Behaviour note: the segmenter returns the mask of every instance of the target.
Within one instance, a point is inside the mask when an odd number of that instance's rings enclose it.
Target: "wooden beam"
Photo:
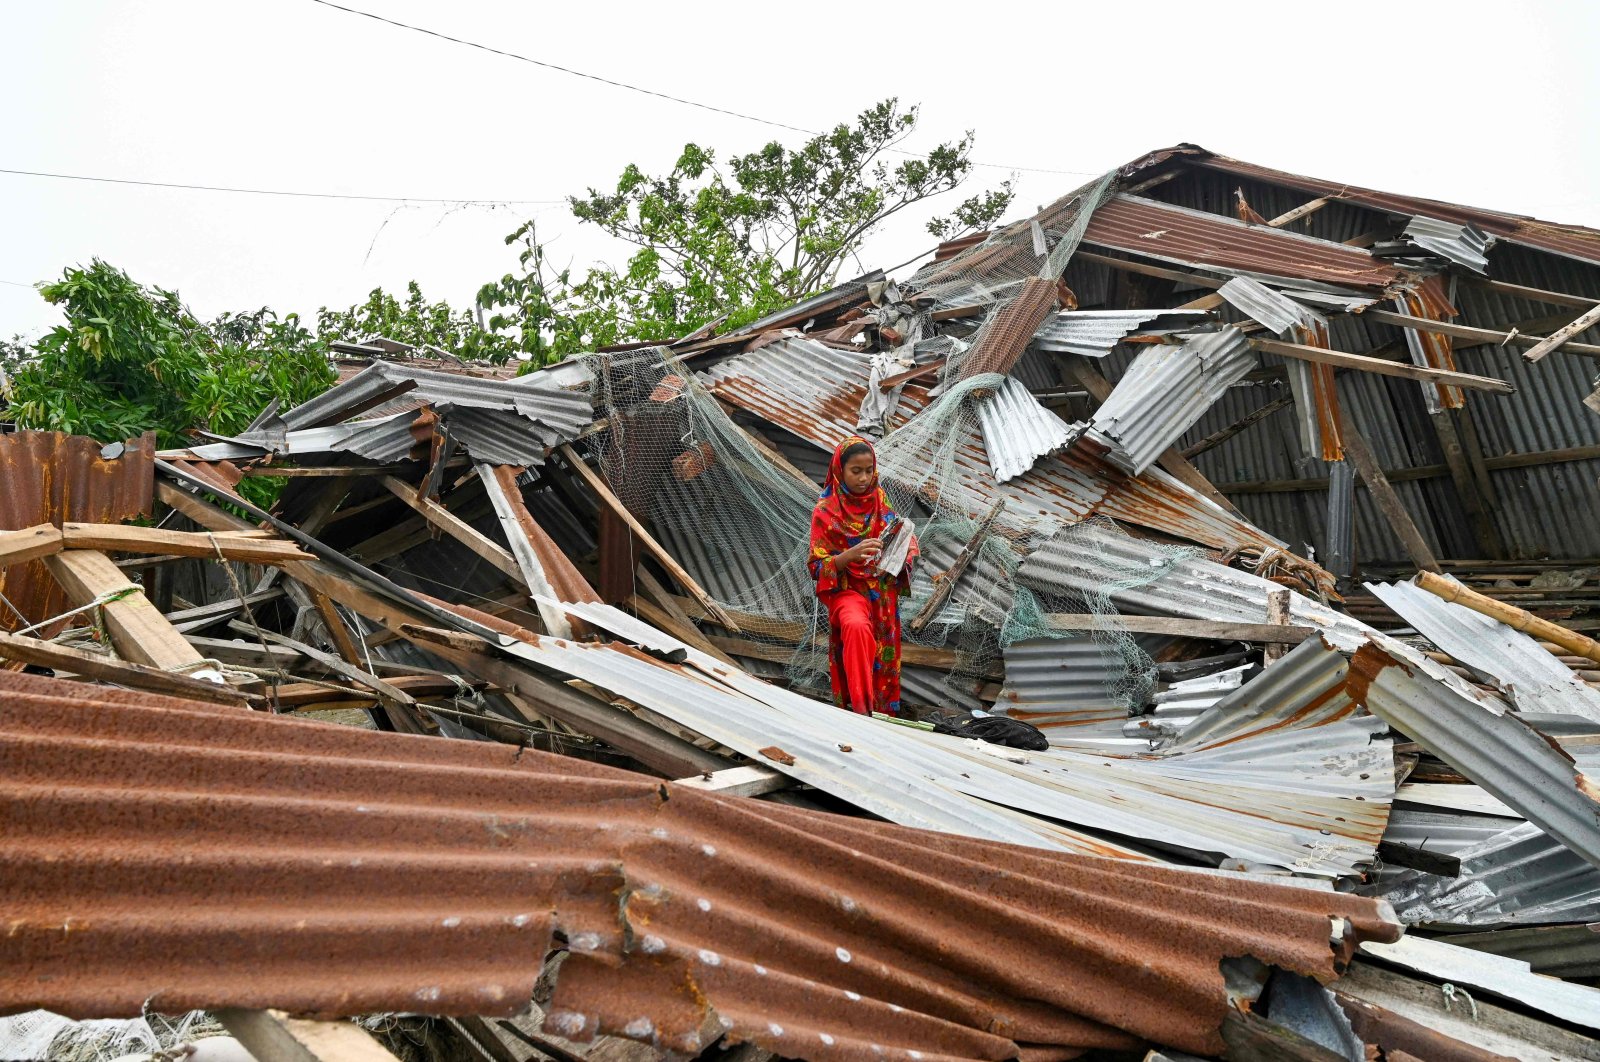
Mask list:
[[[726,768],[677,780],[675,784],[682,787],[729,796],[757,796],[793,786],[793,779],[758,764]]]
[[[948,359],[942,358],[935,361],[888,377],[880,382],[879,387],[881,391],[886,392],[902,384],[934,374],[944,367]]]
[[[1280,228],[1320,210],[1330,202],[1329,197],[1319,197],[1292,209],[1266,222],[1267,226],[1275,228]]]
[[[214,531],[258,530],[257,526],[234,515],[162,479],[156,481],[157,496],[163,503],[187,516],[201,526]]]
[[[1293,405],[1293,395],[1284,395],[1266,404],[1230,425],[1212,433],[1195,444],[1180,451],[1185,458],[1191,459],[1217,446],[1276,412]]]
[[[324,593],[308,588],[307,592],[315,608],[330,636],[341,658],[351,665],[358,665],[364,660],[353,636],[333,601]]]
[[[1074,255],[1074,261],[1086,261],[1101,264],[1120,271],[1217,289],[1224,285],[1225,281],[1190,272],[1121,259],[1080,249]]]
[[[247,594],[243,602],[235,597],[168,613],[166,617],[180,632],[199,630],[232,617],[243,609],[245,603],[252,607],[277,599],[284,594],[280,588]]]
[[[1249,342],[1255,349],[1295,359],[1404,378],[1502,394],[1514,393],[1515,388],[1503,380],[1464,373],[1418,366],[1339,351],[1262,338],[1252,338]]]
[[[111,560],[102,553],[85,550],[67,550],[44,559],[52,574],[75,605],[82,606],[125,589],[129,592],[100,606],[107,631],[118,654],[126,660],[168,670],[189,668],[202,663],[204,659]]]
[[[1554,305],[1585,309],[1600,303],[1600,299],[1580,296],[1520,285],[1473,276],[1461,276],[1461,280],[1473,286],[1496,292]]]
[[[251,564],[272,565],[312,559],[310,555],[288,540],[276,537],[269,532],[184,532],[129,525],[68,523],[62,526],[63,545],[67,549],[177,556],[216,560],[219,553],[227,560]]]
[[[1591,345],[1570,343],[1571,338],[1600,322],[1600,304],[1591,307],[1577,318],[1538,343],[1522,354],[1527,362],[1536,362],[1555,350],[1563,348],[1573,352],[1580,352],[1580,348],[1586,348]],[[1581,351],[1587,353],[1600,353],[1600,347]]]
[[[1569,352],[1600,357],[1600,346],[1580,343],[1566,343],[1566,339],[1584,330],[1600,318],[1600,305],[1590,309],[1596,315],[1588,324],[1571,332],[1564,329],[1552,334],[1548,339],[1519,332],[1513,333],[1428,319],[1375,308],[1368,308],[1359,315],[1365,319],[1420,331],[1437,333],[1482,344],[1512,344],[1535,348],[1522,354],[1527,361],[1537,361],[1554,346],[1534,356],[1542,345],[1560,339],[1556,346],[1564,344]],[[1574,324],[1582,322],[1581,316]]]
[[[264,464],[243,466],[240,471],[247,477],[326,478],[350,478],[370,476],[403,474],[418,469],[419,462],[409,461],[389,464],[345,466],[295,466]]]
[[[1261,643],[1297,643],[1318,634],[1316,628],[1289,624],[1224,622],[1174,617],[1156,617],[1124,615],[1105,617],[1089,614],[1048,614],[1045,621],[1055,629],[1072,631],[1093,630],[1108,623],[1115,629],[1136,633],[1146,633],[1224,641],[1241,641]]]
[[[530,588],[529,583],[513,554],[478,531],[465,521],[439,503],[424,497],[408,484],[393,477],[385,476],[380,481],[383,486],[417,512],[428,523],[456,540],[476,555],[513,580],[519,587]]]
[[[213,1015],[255,1059],[277,1062],[398,1062],[397,1058],[364,1029],[354,1023],[345,1021],[314,1021],[290,1017],[281,1011],[223,1008],[212,1011]]]
[[[562,444],[559,450],[565,461],[586,483],[600,501],[615,511],[630,527],[639,538],[643,546],[692,597],[725,628],[737,632],[740,628],[728,614],[682,567],[672,555],[643,526],[612,492],[601,476],[592,469],[575,451],[570,444]]]
[[[980,548],[983,540],[1005,508],[1006,499],[1000,498],[978,524],[970,539],[947,570],[934,576],[934,589],[928,600],[909,625],[911,633],[918,633],[934,618],[953,592],[955,586]]]
[[[332,672],[373,691],[376,696],[392,704],[411,708],[415,707],[415,698],[404,690],[351,663],[291,638],[271,631],[261,631],[260,636],[270,644],[288,647],[321,664]],[[235,621],[232,628],[245,635],[256,634],[248,625]]]
[[[1439,564],[1410,515],[1388,481],[1366,439],[1356,428],[1347,411],[1341,415],[1341,426],[1346,457],[1351,461],[1386,521],[1397,536],[1408,554],[1420,570],[1436,572],[1440,570]]]
[[[0,533],[0,568],[39,559],[59,552],[63,548],[60,528],[48,523],[19,530]]]
[[[647,620],[666,630],[683,641],[729,664],[733,664],[732,660],[712,643],[694,624],[691,618],[678,604],[676,600],[648,569],[642,563],[635,570],[638,588],[643,591],[649,601],[639,601],[635,595],[635,604],[648,607],[652,602],[661,615],[646,616]]]
[[[1452,484],[1473,529],[1474,537],[1483,556],[1489,558],[1504,558],[1506,553],[1493,518],[1493,508],[1474,472],[1473,464],[1451,410],[1443,409],[1430,415],[1430,421],[1445,457]]]
[[[158,693],[185,697],[237,707],[245,706],[254,698],[235,688],[140,664],[111,658],[31,637],[0,633],[0,657],[88,678]]]

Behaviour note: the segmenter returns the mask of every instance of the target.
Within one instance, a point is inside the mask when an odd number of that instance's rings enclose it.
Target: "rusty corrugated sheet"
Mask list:
[[[56,432],[26,431],[0,436],[0,530],[15,530],[47,523],[59,526],[67,522],[118,523],[151,514],[153,505],[155,434],[106,445],[89,438]],[[0,608],[0,626],[13,631],[56,615],[71,607],[66,595],[39,560],[0,569],[0,594],[29,619],[25,625],[10,608]],[[43,630],[39,637],[51,638],[62,629],[60,624]]]
[[[1093,214],[1084,239],[1086,243],[1180,264],[1372,289],[1387,289],[1405,280],[1402,271],[1360,249],[1206,213],[1126,194],[1108,198]]]
[[[1458,312],[1446,298],[1443,275],[1434,275],[1412,289],[1397,292],[1395,301],[1399,310],[1411,316],[1437,321],[1445,321],[1457,316]],[[1421,366],[1457,372],[1452,339],[1449,335],[1407,328],[1404,334],[1414,362]],[[1463,407],[1466,401],[1462,388],[1426,382],[1423,389],[1430,397],[1430,409]]]
[[[493,474],[505,498],[509,500],[517,525],[532,547],[552,588],[560,600],[572,602],[597,602],[601,600],[564,551],[555,543],[527,509],[518,482],[518,470],[502,465],[494,467]]]
[[[1055,281],[1037,277],[1030,277],[1023,281],[1017,294],[1008,302],[994,311],[978,334],[971,349],[961,361],[957,380],[987,373],[1009,373],[1043,323],[1059,306]]]
[[[1014,1058],[1020,1049],[1062,1057],[1086,1048],[1153,1041],[1210,1055],[1224,1047],[1218,1030],[1228,1005],[1219,961],[1240,954],[1329,981],[1359,940],[1397,938],[1385,906],[1359,897],[1163,867],[1054,854],[710,794],[530,750],[356,730],[119,691],[26,676],[0,676],[0,727],[9,767],[0,780],[10,837],[0,857],[7,883],[8,931],[0,956],[0,1012],[43,1007],[78,1018],[230,1006],[271,1007],[326,1016],[386,1011],[508,1015],[523,1007],[557,933],[572,953],[561,969],[545,1028],[578,1041],[606,1032],[693,1054],[709,1026],[789,1057],[830,1060],[919,1051],[913,1058]]]

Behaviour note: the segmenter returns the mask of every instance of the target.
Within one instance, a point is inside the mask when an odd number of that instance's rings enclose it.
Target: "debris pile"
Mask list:
[[[785,1058],[1063,1058],[1149,1046],[1227,1058],[1599,1057],[1600,979],[1600,645],[1589,638],[1600,520],[1574,521],[1561,485],[1600,462],[1600,427],[1571,386],[1600,297],[1600,233],[1298,178],[1183,146],[1144,157],[1010,227],[949,243],[911,278],[868,275],[733,333],[596,353],[512,378],[374,337],[318,399],[176,452],[33,433],[0,437],[2,657],[36,674],[0,673],[12,918],[0,1006],[85,1018],[216,1009],[231,1031],[251,1012],[437,1015],[476,1058],[581,1057],[620,1036],[663,1058],[746,1044]],[[810,512],[832,447],[858,431],[878,436],[880,480],[922,544],[907,597],[900,718],[856,716],[827,704],[827,625],[806,569]],[[283,482],[270,511],[239,492],[247,476]],[[1533,450],[1529,410],[1555,410]],[[1531,321],[1532,305],[1565,307],[1562,322]]]

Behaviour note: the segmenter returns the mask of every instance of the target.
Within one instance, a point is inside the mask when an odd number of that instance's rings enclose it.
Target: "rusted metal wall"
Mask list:
[[[226,1006],[273,1007],[325,1016],[381,1011],[507,1015],[525,1005],[547,950],[560,938],[573,953],[561,971],[546,1028],[577,1040],[609,1032],[692,1053],[716,1025],[790,1058],[855,1059],[915,1050],[924,1058],[1014,1058],[1021,1044],[1054,1056],[1092,1046],[1132,1047],[1144,1039],[1213,1054],[1227,1003],[1219,960],[1244,954],[1327,981],[1359,939],[1395,939],[1385,906],[1366,899],[1152,865],[1062,855],[709,794],[528,749],[363,731],[21,675],[0,676],[0,812],[9,829],[0,869],[6,883],[8,931],[0,945],[0,1013],[43,1007],[79,1018]]]
[[[67,522],[119,523],[151,514],[153,501],[155,437],[153,433],[121,443],[103,444],[90,438],[55,432],[24,431],[0,436],[0,530],[15,530],[47,523],[59,526]],[[58,614],[70,607],[67,597],[40,561],[0,569],[0,594],[28,619],[25,624],[10,607],[0,608],[0,626],[14,631]],[[58,628],[44,630],[43,638],[59,633]]]

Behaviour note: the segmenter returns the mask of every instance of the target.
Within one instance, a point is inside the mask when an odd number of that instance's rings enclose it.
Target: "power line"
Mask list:
[[[691,107],[772,127],[813,136],[821,135],[819,131],[805,128],[672,95],[644,87],[577,70],[404,22],[325,0],[311,0],[323,6],[482,51],[624,90],[631,91]],[[1095,177],[1101,174],[1082,171],[1017,166],[975,161],[971,165],[1011,171],[1086,176]],[[900,149],[889,149],[896,153],[918,157],[926,157],[917,153]]]
[[[233,193],[284,196],[288,197],[431,204],[469,205],[474,204],[557,204],[566,200],[470,199],[403,197],[236,187],[70,174],[0,168],[0,174],[6,174],[101,183]]]

